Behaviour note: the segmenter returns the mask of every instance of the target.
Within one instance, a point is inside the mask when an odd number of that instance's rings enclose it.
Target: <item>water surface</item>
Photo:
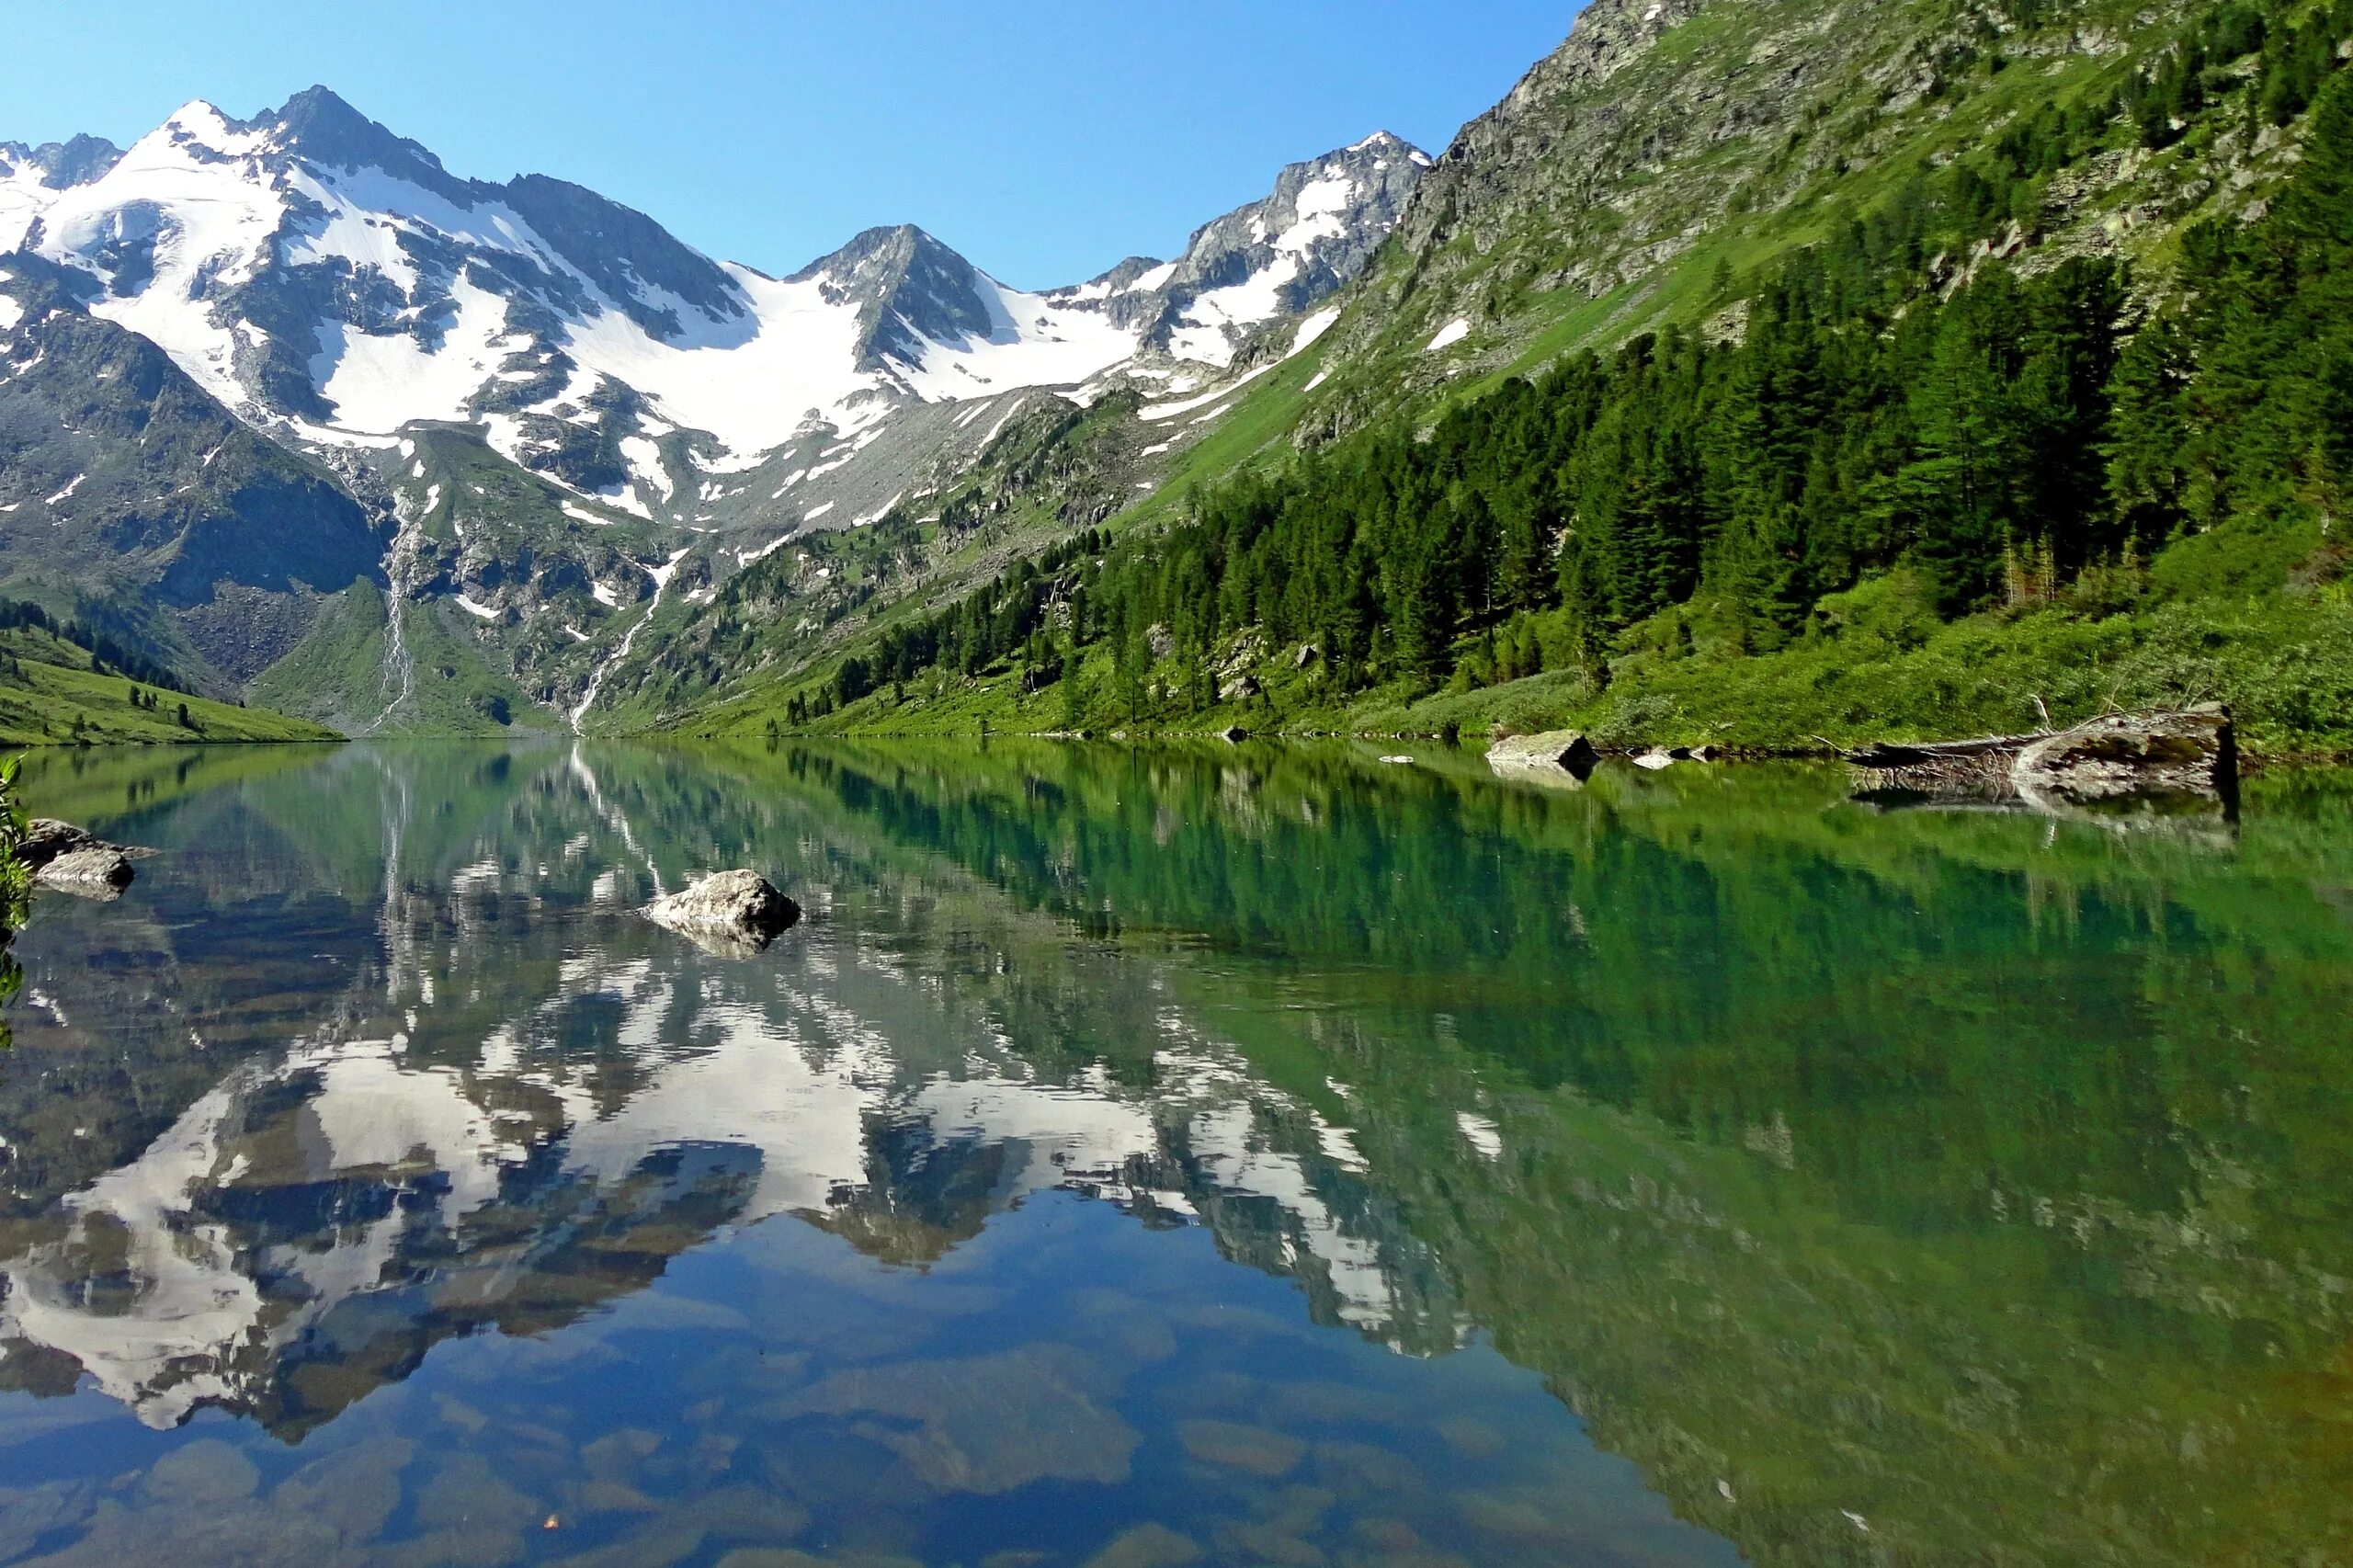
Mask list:
[[[2353,1553],[2353,789],[2328,778],[2260,780],[2237,824],[1870,811],[1828,771],[1683,768],[1544,791],[1437,753],[1408,769],[1346,751],[822,747],[712,753],[571,745],[48,753],[28,769],[34,807],[165,851],[118,903],[45,900],[18,949],[26,972],[0,1103],[0,1562],[1180,1563],[2336,1562]],[[756,959],[706,952],[632,913],[697,872],[759,868],[808,906],[804,926]]]

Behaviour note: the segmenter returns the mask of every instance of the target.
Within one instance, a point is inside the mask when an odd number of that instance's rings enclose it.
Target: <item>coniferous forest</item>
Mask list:
[[[2089,619],[2188,598],[2297,591],[2328,603],[2342,548],[2333,532],[2353,463],[2353,87],[2338,70],[2353,0],[2291,20],[2288,6],[2212,6],[2167,53],[2100,100],[2042,107],[1973,155],[1912,176],[1875,207],[1751,279],[1719,271],[1721,311],[1703,325],[1644,335],[1457,405],[1429,425],[1384,425],[1194,493],[1174,525],[1119,535],[1085,531],[937,614],[891,629],[791,700],[795,724],[943,670],[971,676],[1006,664],[1026,691],[1084,679],[1063,704],[1074,723],[1167,721],[1229,702],[1236,638],[1313,670],[1321,692],[1472,690],[1560,670],[1598,693],[1655,658],[1769,656],[1867,623],[1906,648],[1960,619],[2058,604]],[[2300,170],[2253,222],[2211,222],[2188,233],[2169,277],[2143,278],[2109,256],[2039,255],[2031,227],[2050,178],[2105,147],[2164,145],[2200,118],[2279,126],[2309,114]]]

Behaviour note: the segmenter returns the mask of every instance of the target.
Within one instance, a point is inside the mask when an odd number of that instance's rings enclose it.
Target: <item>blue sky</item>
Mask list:
[[[0,104],[0,139],[42,142],[84,130],[128,143],[192,97],[244,117],[322,81],[375,119],[432,148],[455,173],[494,179],[531,170],[574,180],[649,212],[697,247],[775,272],[794,270],[870,224],[917,222],[1006,281],[1034,288],[1079,280],[1131,254],[1172,255],[1195,224],[1265,192],[1279,166],[1387,128],[1436,152],[1565,36],[1580,0],[1035,0],[957,4],[938,0],[615,3],[611,0],[350,0],[335,5],[261,0],[114,0],[100,11],[55,0],[0,0],[12,58]]]

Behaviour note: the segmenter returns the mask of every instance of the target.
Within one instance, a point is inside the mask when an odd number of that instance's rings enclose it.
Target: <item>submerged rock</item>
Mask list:
[[[1544,771],[1567,774],[1580,780],[1589,776],[1598,765],[1600,756],[1588,738],[1580,732],[1558,731],[1526,736],[1513,736],[1494,743],[1486,756],[1490,767],[1496,771]]]
[[[710,875],[679,892],[657,900],[643,911],[647,918],[719,952],[757,952],[801,918],[801,907],[757,873],[740,869]]]

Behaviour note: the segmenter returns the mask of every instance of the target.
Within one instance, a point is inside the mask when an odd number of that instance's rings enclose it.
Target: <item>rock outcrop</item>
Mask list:
[[[2172,713],[2108,716],[2036,742],[2021,750],[2011,768],[2011,780],[2023,798],[2085,805],[2137,798],[2172,796],[2226,803],[2236,798],[2237,765],[2234,726],[2228,709],[2211,705]]]
[[[71,850],[48,860],[35,871],[35,881],[40,887],[86,897],[112,898],[133,881],[136,872],[129,852],[112,846],[94,845]]]
[[[1491,768],[1499,773],[1543,772],[1565,775],[1580,780],[1589,776],[1600,762],[1599,754],[1587,737],[1579,732],[1558,731],[1526,736],[1513,736],[1494,743],[1486,756]]]
[[[712,950],[731,954],[747,954],[763,950],[775,937],[797,925],[801,916],[801,907],[755,871],[738,869],[708,876],[679,892],[657,900],[644,910],[645,917]]]
[[[85,897],[111,899],[135,879],[135,860],[154,852],[102,841],[83,829],[59,820],[42,818],[30,822],[18,853],[39,887]]]
[[[1847,758],[1874,791],[2019,802],[2046,812],[2136,801],[2160,803],[2173,800],[2209,809],[2236,804],[2239,759],[2232,714],[2219,704],[2176,711],[2107,715],[2063,731],[1945,743],[1883,743],[1849,754]]]

